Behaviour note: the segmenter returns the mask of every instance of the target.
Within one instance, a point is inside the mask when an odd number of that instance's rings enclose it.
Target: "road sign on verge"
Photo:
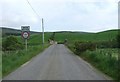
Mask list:
[[[26,50],[27,52],[27,39],[29,38],[30,34],[30,26],[21,26],[21,34],[24,39],[25,39],[25,44]]]
[[[22,36],[24,39],[28,39],[30,35],[30,26],[21,26],[21,32]]]

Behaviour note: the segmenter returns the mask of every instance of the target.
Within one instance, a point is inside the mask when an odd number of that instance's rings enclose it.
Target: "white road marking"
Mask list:
[[[29,61],[27,62],[20,67],[23,67],[29,63],[31,62]]]

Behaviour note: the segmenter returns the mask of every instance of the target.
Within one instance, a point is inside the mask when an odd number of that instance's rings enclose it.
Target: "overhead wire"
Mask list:
[[[33,11],[40,20],[42,19],[33,7],[28,0],[26,0],[29,5]]]
[[[42,18],[42,24],[41,27],[42,25],[43,37],[43,47],[44,45],[44,28],[43,23],[43,19],[42,17],[41,19],[39,15],[33,7],[28,0],[26,0],[27,2],[30,6],[33,11],[38,17],[41,22],[41,20]]]

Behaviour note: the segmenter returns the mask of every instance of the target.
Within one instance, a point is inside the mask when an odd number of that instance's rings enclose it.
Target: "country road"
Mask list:
[[[43,52],[30,60],[30,61],[26,63],[16,70],[4,78],[3,80],[107,80],[107,77],[103,75],[103,74],[98,71],[97,71],[89,64],[77,56],[73,54],[70,50],[63,45],[61,44],[54,44],[56,45],[52,45]]]

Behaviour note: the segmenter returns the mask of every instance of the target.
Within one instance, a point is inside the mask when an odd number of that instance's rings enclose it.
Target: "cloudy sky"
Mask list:
[[[34,12],[28,3],[27,0],[0,0],[0,7],[2,11],[0,11],[0,26],[2,26],[12,28],[21,29],[21,26],[29,25],[33,31],[41,31],[41,18],[45,19],[44,20],[44,23],[45,31],[80,31],[93,32],[97,32],[112,29],[117,29],[118,27],[118,1],[120,0],[28,0],[36,12],[36,13]],[[37,13],[39,16],[39,17],[35,14]]]

